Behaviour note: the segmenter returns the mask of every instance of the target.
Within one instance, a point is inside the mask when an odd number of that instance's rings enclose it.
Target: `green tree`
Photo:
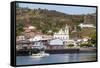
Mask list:
[[[93,34],[91,38],[91,43],[94,45],[96,45],[96,34]]]
[[[84,43],[79,45],[81,47],[91,47],[93,45],[90,43]]]
[[[16,23],[16,32],[17,36],[21,35],[21,34],[24,30],[23,29],[24,25],[22,21],[20,21]]]

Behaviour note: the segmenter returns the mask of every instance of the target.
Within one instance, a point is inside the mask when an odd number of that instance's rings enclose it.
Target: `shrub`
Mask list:
[[[69,44],[68,47],[73,47],[75,45],[73,44]]]
[[[81,47],[91,47],[93,45],[89,43],[86,44],[86,43],[78,45]]]

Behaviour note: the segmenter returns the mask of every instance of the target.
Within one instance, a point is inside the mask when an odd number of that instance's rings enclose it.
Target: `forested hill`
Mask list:
[[[23,30],[23,27],[30,25],[34,26],[38,29],[36,30],[41,30],[42,33],[47,34],[53,34],[53,33],[58,31],[60,29],[65,27],[67,23],[68,26],[69,24],[70,31],[74,30],[74,27],[76,27],[81,23],[90,23],[95,25],[96,24],[96,20],[95,13],[86,15],[72,15],[63,13],[58,11],[45,9],[39,9],[41,8],[36,9],[22,8],[16,8],[16,14],[17,28],[17,32],[18,36]],[[50,31],[52,32],[47,32]]]

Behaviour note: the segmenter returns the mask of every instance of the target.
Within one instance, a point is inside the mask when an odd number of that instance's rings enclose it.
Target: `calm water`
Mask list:
[[[16,61],[17,65],[24,65],[35,64],[39,64],[52,63],[59,63],[63,62],[61,63],[66,62],[74,62],[87,61],[95,61],[96,59],[96,53],[80,53],[76,54],[50,54],[50,56],[39,58],[32,58],[32,56],[17,56]]]

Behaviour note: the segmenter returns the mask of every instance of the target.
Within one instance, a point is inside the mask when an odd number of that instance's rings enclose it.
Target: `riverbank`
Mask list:
[[[60,54],[73,53],[94,53],[95,52],[96,54],[96,48],[91,47],[89,48],[73,48],[61,49],[54,49],[50,50],[50,49],[45,50],[46,53],[53,54]],[[18,50],[20,51],[16,51],[16,55],[21,56],[19,55],[24,55],[24,56],[28,55],[32,55],[32,50]]]
[[[58,49],[54,50],[56,49],[50,50],[45,50],[45,52],[52,54],[58,54],[71,53],[91,53],[95,52],[96,54],[96,48],[90,47],[88,48],[72,48],[62,49]]]
[[[97,49],[93,47],[88,47],[90,48],[80,48],[80,52],[79,50],[80,53],[84,53],[87,52],[85,53],[90,52],[96,52],[97,50]]]
[[[53,54],[58,54],[71,53],[77,53],[81,50],[77,49],[74,49],[73,48],[69,49],[55,49],[49,50],[45,50],[46,53]]]

